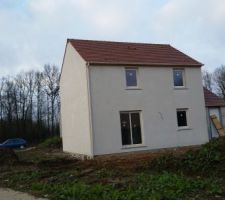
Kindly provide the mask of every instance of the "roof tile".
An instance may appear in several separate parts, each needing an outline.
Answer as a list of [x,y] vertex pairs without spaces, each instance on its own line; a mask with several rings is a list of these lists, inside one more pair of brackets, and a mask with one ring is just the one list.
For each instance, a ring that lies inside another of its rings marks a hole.
[[165,44],[158,44],[136,43],[119,42],[99,41],[89,40],[67,39],[83,58],[83,59],[91,64],[107,64],[111,65],[122,64],[133,65],[137,64],[142,65],[158,65],[169,66],[174,65],[179,66],[196,66],[200,67],[202,64],[169,45]]
[[204,94],[206,107],[210,107],[221,106],[225,106],[225,100],[224,100],[216,95],[210,91],[208,89],[204,88]]

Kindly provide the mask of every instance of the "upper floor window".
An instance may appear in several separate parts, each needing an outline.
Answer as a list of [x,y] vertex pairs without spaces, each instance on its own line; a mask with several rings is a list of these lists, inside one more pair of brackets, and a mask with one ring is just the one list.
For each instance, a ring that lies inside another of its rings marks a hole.
[[182,87],[186,86],[185,85],[184,74],[184,69],[174,69],[173,71],[173,75],[174,87],[179,87],[177,88]]
[[127,68],[125,69],[126,81],[126,87],[132,87],[130,88],[134,87],[137,87],[137,69],[131,68]]

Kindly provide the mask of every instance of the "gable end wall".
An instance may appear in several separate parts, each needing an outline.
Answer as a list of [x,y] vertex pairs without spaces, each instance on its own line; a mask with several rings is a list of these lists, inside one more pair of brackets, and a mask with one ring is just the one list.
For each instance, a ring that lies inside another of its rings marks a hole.
[[61,113],[61,128],[63,143],[63,151],[67,152],[84,155],[92,156],[91,126],[90,120],[89,99],[88,77],[88,73],[86,63],[73,47],[70,43],[68,43],[66,49],[61,75],[60,84]]

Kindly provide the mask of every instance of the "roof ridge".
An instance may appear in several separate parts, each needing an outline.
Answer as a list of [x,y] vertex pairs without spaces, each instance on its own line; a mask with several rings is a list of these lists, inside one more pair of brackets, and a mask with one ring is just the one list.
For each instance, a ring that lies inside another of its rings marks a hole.
[[153,43],[141,42],[137,42],[121,41],[105,40],[98,40],[84,39],[80,39],[68,38],[67,41],[80,41],[95,42],[100,42],[109,43],[113,43],[128,44],[132,44],[147,45],[158,45],[167,46],[171,46],[173,49],[174,47],[169,44],[159,43]]

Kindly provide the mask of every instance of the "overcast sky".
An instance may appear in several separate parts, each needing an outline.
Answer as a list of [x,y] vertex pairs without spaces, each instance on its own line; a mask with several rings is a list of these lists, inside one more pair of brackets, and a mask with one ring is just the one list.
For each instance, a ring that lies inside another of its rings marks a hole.
[[215,67],[225,64],[225,0],[0,0],[0,76],[5,75],[14,74],[20,71],[25,71],[31,69],[41,69],[44,64],[54,64],[61,67],[66,40],[68,38],[90,39],[120,41],[128,41],[170,44],[199,61],[205,64],[204,68],[212,71]]

